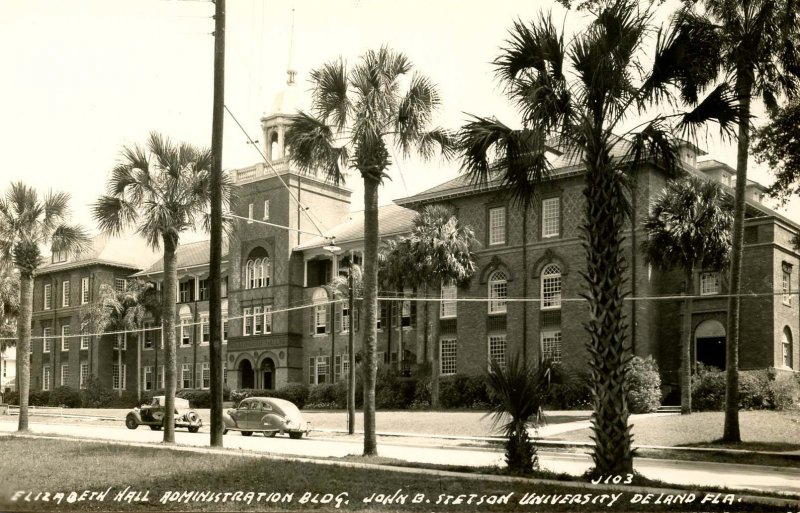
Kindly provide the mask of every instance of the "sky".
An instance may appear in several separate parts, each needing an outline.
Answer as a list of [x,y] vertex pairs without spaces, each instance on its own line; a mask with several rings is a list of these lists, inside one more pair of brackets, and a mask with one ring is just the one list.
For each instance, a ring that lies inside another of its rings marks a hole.
[[[0,84],[0,146],[4,158],[0,186],[4,191],[11,181],[22,181],[44,192],[49,189],[71,193],[73,219],[96,233],[89,207],[104,191],[107,180],[123,146],[144,142],[152,129],[178,140],[210,147],[213,85],[213,2],[202,0],[0,0],[0,62],[4,71]],[[420,71],[437,83],[443,101],[434,123],[456,130],[470,115],[495,116],[510,125],[518,125],[519,118],[494,75],[492,64],[514,20],[530,21],[548,9],[570,31],[587,22],[586,15],[566,11],[550,0],[494,0],[490,3],[452,0],[388,2],[377,0],[227,0],[225,103],[253,139],[261,139],[260,118],[270,110],[275,95],[284,88],[290,51],[301,88],[309,92],[308,71],[340,56],[353,63],[362,52],[385,45],[405,53]],[[458,175],[458,161],[395,160],[390,180],[380,192],[380,205],[424,190]],[[225,116],[223,166],[228,169],[251,165],[262,160],[230,117]],[[712,138],[700,142],[712,157],[735,167],[735,144]],[[353,211],[363,208],[361,181],[356,176],[346,183],[353,191]],[[749,177],[767,185],[773,180],[764,168],[752,162]],[[674,0],[661,7],[657,17],[666,20]],[[793,206],[783,213],[798,220],[800,209]],[[290,37],[294,17],[294,38]]]

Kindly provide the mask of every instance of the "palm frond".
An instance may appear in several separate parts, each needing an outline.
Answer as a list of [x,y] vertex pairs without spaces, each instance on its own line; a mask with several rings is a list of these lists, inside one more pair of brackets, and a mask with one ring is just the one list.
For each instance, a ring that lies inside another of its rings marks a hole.
[[676,176],[679,160],[679,151],[675,140],[672,134],[672,129],[662,118],[655,118],[639,132],[631,135],[629,147],[622,161],[626,163],[627,173],[632,173],[648,160],[662,167],[668,176]]
[[692,140],[696,140],[697,129],[704,126],[711,121],[716,122],[720,129],[720,133],[723,138],[733,138],[740,122],[750,122],[742,119],[740,102],[727,83],[721,83],[712,91],[693,109],[683,115],[677,127],[679,131]]
[[131,203],[117,197],[102,195],[92,207],[92,214],[101,231],[114,235],[118,235],[137,221],[138,215],[137,211]]
[[434,129],[421,133],[417,141],[417,149],[420,156],[426,160],[431,159],[438,151],[444,159],[451,159],[455,154],[457,150],[457,144],[456,135],[450,131],[439,127],[434,128]]
[[422,75],[415,73],[412,77],[411,83],[406,94],[399,103],[395,125],[396,138],[399,146],[404,156],[410,155],[412,144],[417,141],[430,123],[434,110],[440,105],[441,101],[436,87],[430,79]]
[[313,95],[313,111],[321,119],[331,123],[335,127],[340,130],[345,127],[352,107],[348,95],[348,84],[346,63],[340,58],[336,61],[327,63],[320,68],[311,72],[311,79],[314,84]]
[[53,232],[51,236],[52,245],[50,250],[55,253],[64,253],[77,255],[83,251],[88,247],[89,237],[83,227],[72,225],[60,224]]
[[344,174],[341,169],[346,163],[349,156],[346,146],[337,147],[335,143],[335,135],[330,127],[321,120],[302,112],[293,117],[285,133],[285,141],[292,149],[290,158],[300,171],[313,174],[317,169],[322,169],[330,183],[338,184],[344,180]]

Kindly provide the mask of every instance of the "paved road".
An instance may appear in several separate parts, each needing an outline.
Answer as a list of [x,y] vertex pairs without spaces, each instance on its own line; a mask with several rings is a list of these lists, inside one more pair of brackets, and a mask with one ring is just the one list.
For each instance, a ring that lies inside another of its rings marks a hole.
[[[800,468],[784,468],[748,465],[636,458],[635,469],[647,477],[674,484],[705,486],[725,486],[735,489],[750,489],[786,492],[800,495]],[[286,437],[267,438],[257,434],[247,438],[237,433],[229,433],[224,438],[225,447],[280,455],[310,457],[339,457],[361,453],[362,445],[360,437],[328,437],[320,434],[299,440],[292,440]],[[392,438],[379,440],[379,452],[381,456],[415,462],[470,466],[483,466],[504,465],[501,449],[437,446],[430,443],[409,445]],[[52,424],[36,422],[29,427],[32,432],[66,435],[74,437],[126,442],[160,443],[164,433],[142,427],[131,431],[122,426],[107,426],[68,424]],[[584,454],[540,452],[542,468],[577,475],[584,473],[592,465],[589,456]],[[183,430],[176,430],[176,444],[201,447],[209,445],[208,431],[192,434]],[[0,432],[16,432],[17,424],[15,418],[0,421]]]

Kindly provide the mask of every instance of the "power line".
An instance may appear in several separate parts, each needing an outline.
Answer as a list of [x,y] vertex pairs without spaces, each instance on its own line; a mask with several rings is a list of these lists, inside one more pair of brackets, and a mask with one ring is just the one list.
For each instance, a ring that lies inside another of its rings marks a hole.
[[[285,226],[267,222],[262,220],[253,219],[253,218],[236,215],[229,212],[222,215],[224,216],[234,218],[247,221],[249,223],[255,223],[284,229],[315,236],[320,236],[319,234]],[[329,239],[332,237],[321,236],[327,238],[325,239]]]

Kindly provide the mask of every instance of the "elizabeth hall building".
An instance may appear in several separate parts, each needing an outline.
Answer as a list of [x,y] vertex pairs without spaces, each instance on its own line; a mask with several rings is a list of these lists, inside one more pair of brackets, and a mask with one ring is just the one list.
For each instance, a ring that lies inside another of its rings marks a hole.
[[[431,361],[435,350],[441,375],[486,373],[489,359],[503,361],[524,348],[530,360],[548,358],[575,369],[585,368],[587,308],[580,298],[585,255],[578,236],[584,210],[584,171],[579,161],[561,156],[553,160],[553,174],[540,188],[540,199],[523,224],[523,210],[514,206],[498,180],[476,188],[461,176],[379,209],[380,240],[409,235],[416,212],[426,205],[449,205],[462,224],[472,228],[481,244],[476,252],[477,272],[467,283],[434,290],[435,302],[404,301],[403,296],[418,297],[418,290],[401,291],[397,300],[379,302],[378,360],[407,375],[421,362]],[[352,262],[362,263],[364,212],[351,212],[351,191],[294,169],[287,158],[283,135],[288,121],[301,102],[291,72],[288,87],[276,96],[271,112],[260,119],[267,162],[229,172],[239,191],[233,213],[241,218],[223,249],[223,365],[227,387],[274,389],[293,382],[316,384],[344,379],[348,370],[347,340],[353,329],[356,351],[360,351],[363,332],[357,312],[349,312],[346,302],[331,303],[328,284]],[[53,255],[35,277],[33,329],[31,390],[47,390],[64,385],[81,389],[93,375],[108,387],[135,394],[164,388],[163,342],[157,329],[132,333],[118,346],[115,336],[80,336],[82,307],[95,300],[102,282],[123,289],[132,278],[163,284],[163,262],[136,237],[115,240],[99,234],[85,252],[76,256]],[[719,269],[699,269],[694,291],[686,291],[681,270],[666,272],[648,266],[638,248],[646,234],[641,223],[668,180],[657,165],[645,165],[638,173],[632,196],[634,211],[626,234],[629,299],[626,303],[627,341],[633,354],[656,358],[666,391],[677,388],[683,307],[682,300],[659,301],[646,298],[694,293],[692,316],[693,359],[711,365],[724,368],[727,278]],[[754,295],[742,299],[740,368],[797,371],[800,359],[795,339],[800,333],[800,306],[795,292],[800,284],[800,256],[791,243],[800,226],[763,205],[764,187],[748,182],[742,291]],[[177,253],[178,295],[176,326],[178,388],[206,388],[210,385],[208,311],[209,242],[182,243]],[[681,148],[682,171],[720,182],[729,193],[735,182],[735,170],[715,160],[696,161],[703,151],[689,144]],[[322,219],[327,237],[313,235]],[[484,302],[459,302],[458,298],[487,298]],[[513,298],[531,298],[537,301],[515,302]]]

